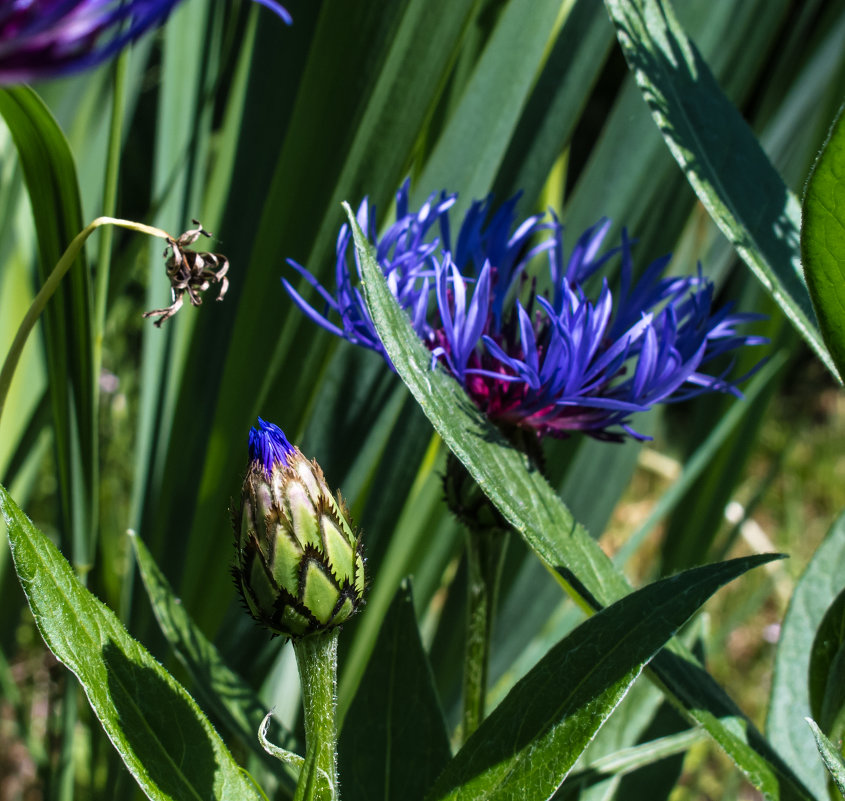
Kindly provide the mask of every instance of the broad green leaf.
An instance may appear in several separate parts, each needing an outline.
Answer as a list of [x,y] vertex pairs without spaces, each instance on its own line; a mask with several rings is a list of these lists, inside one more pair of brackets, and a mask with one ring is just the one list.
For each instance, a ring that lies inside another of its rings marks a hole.
[[[581,232],[603,214],[613,221],[610,235],[613,242],[622,227],[627,227],[636,238],[635,261],[643,254],[654,257],[673,249],[696,203],[697,199],[667,148],[632,75],[623,82],[611,108],[601,124],[600,132],[567,198],[563,216],[570,232]],[[778,29],[777,19],[786,6],[783,0],[747,0],[739,6],[713,3],[709,0],[685,0],[678,13],[731,98],[737,100],[750,92],[757,81],[762,56],[748,46],[760,37],[771,38]],[[572,150],[573,168],[579,170],[578,151]],[[611,23],[608,30],[615,40],[615,31]],[[695,264],[690,260],[686,269],[691,272]]]
[[56,547],[33,525],[1,486],[0,506],[7,525],[16,569],[41,634],[50,649],[79,679],[93,709],[131,774],[149,798],[164,801],[207,799],[259,800],[259,793],[247,779],[216,732],[190,695],[126,630],[114,614],[79,583],[72,569]]
[[777,751],[818,798],[826,797],[825,775],[816,753],[816,747],[810,734],[802,724],[803,719],[812,716],[808,685],[813,640],[826,611],[845,587],[845,576],[841,568],[845,561],[845,515],[841,515],[834,523],[798,581],[782,626],[778,643],[766,727],[767,734]]
[[[266,755],[259,745],[258,732],[267,710],[250,686],[237,674],[228,667],[215,647],[195,624],[140,538],[133,533],[131,538],[142,579],[161,630],[192,678],[198,695],[206,708],[229,726],[247,746],[264,759]],[[284,741],[278,744],[289,752],[304,753],[304,747],[292,734],[285,732]],[[288,776],[281,774],[280,778],[286,778],[289,790],[295,789],[295,773]]]
[[845,589],[836,598],[826,612],[816,632],[810,656],[808,681],[811,711],[813,717],[827,734],[835,741],[841,740],[843,732],[843,712],[845,712]]
[[[417,338],[407,318],[396,303],[372,252],[349,207],[346,206],[361,264],[365,294],[372,318],[392,363],[440,435],[492,501],[544,564],[561,575],[563,585],[586,607],[594,608],[611,603],[630,592],[630,585],[588,533],[576,521],[536,468],[511,446],[470,401],[458,383],[438,369],[432,370],[430,354]],[[688,715],[703,726],[766,797],[775,799],[812,797],[708,673],[684,647],[673,641],[668,650],[654,659],[653,670],[673,697],[681,701]]]
[[810,726],[819,752],[836,786],[841,794],[845,796],[845,763],[841,754],[831,742],[823,733],[812,719],[807,718],[807,722]]
[[515,798],[547,798],[559,787],[584,749],[619,703],[644,666],[686,620],[722,585],[753,567],[777,557],[768,554],[693,569],[634,592],[588,619],[557,645],[515,687],[460,750],[437,781],[427,800],[456,799],[463,801],[505,801]]
[[617,30],[618,39],[653,116],[667,144],[702,203],[734,247],[824,364],[838,377],[831,355],[823,342],[802,275],[799,248],[800,207],[794,195],[788,190],[744,120],[723,94],[706,63],[678,23],[668,0],[606,0],[606,5]]
[[841,377],[845,372],[845,106],[843,106],[829,133],[828,138],[816,161],[806,186],[802,209],[801,251],[807,283],[824,339]]
[[418,801],[445,766],[451,755],[448,736],[433,683],[427,656],[422,646],[415,617],[410,582],[406,580],[398,591],[382,625],[378,640],[358,690],[346,716],[339,743],[339,770],[344,798],[361,801],[378,798],[387,801]]

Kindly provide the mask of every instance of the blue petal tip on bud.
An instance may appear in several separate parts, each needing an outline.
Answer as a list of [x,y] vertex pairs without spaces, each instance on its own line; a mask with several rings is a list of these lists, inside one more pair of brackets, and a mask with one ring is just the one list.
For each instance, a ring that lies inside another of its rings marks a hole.
[[275,465],[287,464],[289,455],[294,454],[294,449],[283,432],[276,424],[269,423],[258,417],[258,428],[251,428],[249,434],[249,454],[251,462],[259,462],[269,474]]

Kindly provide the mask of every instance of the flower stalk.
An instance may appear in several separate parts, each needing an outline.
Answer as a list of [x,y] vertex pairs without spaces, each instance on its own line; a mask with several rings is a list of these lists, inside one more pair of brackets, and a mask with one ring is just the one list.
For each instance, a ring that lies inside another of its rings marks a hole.
[[484,720],[489,670],[489,663],[493,624],[497,605],[502,572],[509,534],[508,530],[484,531],[469,529],[467,533],[468,599],[463,688],[462,740],[466,741]]
[[339,797],[337,777],[337,645],[339,626],[361,607],[365,585],[364,562],[360,533],[353,528],[341,494],[333,495],[317,462],[306,458],[277,425],[260,419],[249,435],[249,463],[238,507],[233,510],[236,556],[231,572],[246,609],[259,624],[292,641],[299,671],[304,711],[306,750],[305,761],[266,742],[264,724],[258,736],[264,749],[281,760],[301,767],[294,801],[335,801]]
[[339,628],[334,628],[327,631],[320,631],[294,641],[293,645],[299,673],[302,693],[306,749],[306,755],[293,801],[337,801],[339,794],[337,778],[337,723],[336,714],[337,692],[337,647]]

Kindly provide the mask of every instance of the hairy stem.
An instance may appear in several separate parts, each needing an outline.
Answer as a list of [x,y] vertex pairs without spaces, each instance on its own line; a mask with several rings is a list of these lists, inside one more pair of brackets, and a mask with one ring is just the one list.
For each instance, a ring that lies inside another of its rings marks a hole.
[[303,699],[306,754],[295,796],[293,801],[337,801],[339,797],[337,778],[337,732],[336,709],[338,628],[324,632],[315,633],[293,642],[300,678]]

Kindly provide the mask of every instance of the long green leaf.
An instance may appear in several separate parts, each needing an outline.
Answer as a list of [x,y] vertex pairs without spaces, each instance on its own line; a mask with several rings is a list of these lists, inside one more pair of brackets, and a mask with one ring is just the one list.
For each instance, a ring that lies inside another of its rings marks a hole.
[[[589,783],[606,776],[624,775],[656,763],[665,759],[682,753],[703,740],[703,733],[696,729],[688,729],[676,734],[668,735],[620,750],[585,764],[582,771],[579,771],[579,776]],[[570,783],[577,775],[571,774]]]
[[[565,584],[584,605],[595,608],[617,600],[630,592],[630,585],[588,533],[579,525],[536,468],[527,462],[479,412],[456,381],[431,367],[431,359],[392,296],[371,249],[347,205],[363,274],[365,295],[374,322],[393,364],[438,432],[503,515],[546,566],[557,571]],[[812,797],[692,655],[678,643],[671,642],[670,651],[657,656],[653,668],[672,696],[682,703],[688,715],[700,722],[766,797],[776,799]]]
[[655,583],[633,593],[596,614],[560,642],[515,687],[469,740],[448,766],[427,798],[431,801],[450,798],[465,801],[504,801],[515,798],[547,798],[559,787],[574,764],[647,663],[683,623],[723,584],[776,556],[766,555],[701,567]]
[[[79,256],[42,314],[52,411],[62,536],[75,566],[85,570],[93,564],[96,533],[96,486],[97,462],[92,303],[89,275],[84,256]],[[0,89],[0,113],[8,126],[18,152],[33,215],[39,250],[37,282],[43,286],[71,240],[83,229],[80,195],[74,159],[64,134],[43,101],[27,85]],[[52,780],[58,788],[55,798],[65,801],[73,793],[73,739],[76,720],[75,688],[68,684],[62,715],[62,758],[58,760]]]
[[841,377],[845,374],[845,107],[843,105],[831,129],[827,140],[814,166],[807,184],[802,209],[801,250],[807,283],[824,339]]
[[[577,0],[569,10],[522,112],[504,155],[493,188],[493,195],[501,201],[519,192],[523,193],[521,204],[531,211],[557,159],[569,142],[613,43],[613,29],[608,25],[604,8],[593,0]],[[490,106],[500,108],[498,97]]]
[[799,250],[800,207],[794,195],[788,190],[744,120],[723,94],[706,63],[681,28],[667,0],[605,0],[622,48],[655,120],[667,144],[702,203],[734,247],[824,364],[839,378],[831,355],[823,342],[802,275]]
[[[430,156],[412,194],[412,205],[419,205],[430,192],[461,189],[460,205],[466,209],[472,200],[488,193],[506,151],[545,55],[545,49],[560,9],[560,0],[511,0],[505,7],[468,83],[459,103]],[[473,143],[473,158],[467,158],[467,144]]]
[[[91,297],[89,276],[84,258],[80,256],[45,310],[44,317],[46,346],[54,424],[59,484],[62,492],[63,533],[73,542],[73,560],[78,565],[90,565],[92,558],[89,539],[95,523],[92,497],[95,449],[93,353],[91,335]],[[34,91],[25,86],[0,89],[0,112],[13,136],[25,179],[36,228],[40,256],[38,273],[39,283],[44,282],[71,241],[83,228],[78,185],[73,157],[65,137],[49,110]]]
[[4,488],[0,487],[0,506],[7,525],[16,569],[41,633],[50,649],[79,679],[93,709],[133,777],[150,798],[164,801],[221,798],[256,801],[260,798],[194,700],[126,630],[114,614],[81,585],[69,564],[57,549],[20,510]]
[[[142,579],[162,632],[190,674],[198,694],[205,707],[228,725],[246,745],[262,758],[267,756],[258,741],[258,732],[267,710],[256,694],[243,679],[226,665],[216,648],[194,623],[140,538],[133,534],[131,538]],[[289,751],[304,753],[304,747],[292,734],[285,732],[284,741],[278,745]],[[296,774],[280,774],[291,792],[295,789]]]
[[766,727],[768,737],[778,751],[804,783],[820,798],[825,797],[825,776],[812,738],[802,723],[803,718],[812,717],[808,683],[813,640],[826,611],[834,600],[845,588],[845,576],[841,568],[845,561],[845,515],[841,515],[833,524],[796,585],[788,610],[783,622],[777,649]]
[[427,657],[421,643],[415,616],[410,582],[406,580],[398,591],[384,620],[373,654],[353,702],[346,716],[339,743],[340,774],[345,798],[361,801],[378,798],[387,801],[418,801],[451,758],[448,736],[436,694]]

